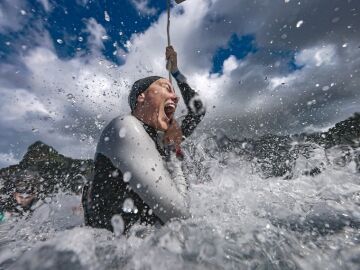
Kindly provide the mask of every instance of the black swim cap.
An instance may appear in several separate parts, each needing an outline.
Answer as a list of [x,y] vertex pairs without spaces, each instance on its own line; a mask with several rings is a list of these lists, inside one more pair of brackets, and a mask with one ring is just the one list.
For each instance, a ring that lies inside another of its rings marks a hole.
[[132,112],[133,112],[136,106],[137,101],[137,97],[148,88],[151,84],[159,79],[162,79],[162,77],[158,76],[150,76],[145,78],[137,80],[133,85],[131,89],[128,97],[128,101]]

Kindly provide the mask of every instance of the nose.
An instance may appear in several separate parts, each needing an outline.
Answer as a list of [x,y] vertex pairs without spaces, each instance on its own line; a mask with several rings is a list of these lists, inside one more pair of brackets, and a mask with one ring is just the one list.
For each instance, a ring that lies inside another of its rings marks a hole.
[[179,97],[177,96],[175,92],[171,92],[171,97],[170,97],[172,101],[176,104],[178,103],[179,99]]

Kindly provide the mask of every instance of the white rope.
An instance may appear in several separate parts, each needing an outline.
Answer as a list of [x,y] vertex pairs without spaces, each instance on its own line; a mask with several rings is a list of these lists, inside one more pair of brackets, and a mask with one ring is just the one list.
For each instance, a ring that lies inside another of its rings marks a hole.
[[[168,46],[172,45],[171,44],[170,37],[170,0],[167,0],[167,38]],[[170,67],[171,67],[170,64],[171,64],[169,60],[166,65],[166,66],[169,71],[169,80],[171,84],[172,81]]]

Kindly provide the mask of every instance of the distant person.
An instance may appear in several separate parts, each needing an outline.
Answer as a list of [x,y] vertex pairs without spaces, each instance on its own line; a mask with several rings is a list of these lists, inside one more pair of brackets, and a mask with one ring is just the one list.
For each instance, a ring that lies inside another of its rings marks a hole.
[[195,91],[190,88],[177,66],[177,54],[170,45],[166,50],[166,57],[171,63],[171,74],[176,80],[187,108],[188,112],[180,126],[173,117],[179,100],[170,81],[162,77],[152,76],[141,79],[134,83],[129,95],[130,115],[115,117],[103,131],[97,146],[95,157],[95,172],[92,181],[84,188],[83,201],[86,225],[113,230],[111,222],[112,217],[117,214],[121,215],[125,225],[125,231],[138,222],[142,224],[163,224],[172,218],[181,218],[189,216],[186,200],[187,185],[180,166],[177,160],[182,158],[180,144],[184,137],[188,137],[194,130],[205,114],[204,106]]
[[39,174],[35,172],[29,171],[25,171],[16,175],[15,175],[13,179],[7,181],[3,187],[0,202],[0,211],[4,220],[8,216],[20,216],[27,215],[31,212],[34,205],[38,200],[38,193],[39,185],[41,178]]

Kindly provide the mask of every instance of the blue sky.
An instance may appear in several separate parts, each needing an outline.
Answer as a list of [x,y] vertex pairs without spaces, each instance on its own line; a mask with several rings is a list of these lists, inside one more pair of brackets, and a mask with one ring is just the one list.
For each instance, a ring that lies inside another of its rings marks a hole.
[[[179,67],[188,78],[190,85],[198,90],[208,106],[208,113],[197,132],[221,129],[233,137],[253,136],[269,133],[285,134],[298,132],[322,130],[360,110],[359,84],[360,56],[359,13],[360,3],[356,1],[329,0],[275,1],[188,0],[180,5],[172,4],[171,34],[174,47],[178,51]],[[105,124],[117,115],[129,113],[127,102],[127,94],[133,81],[141,77],[154,74],[166,76],[164,53],[166,42],[166,1],[144,0],[100,1],[81,0],[67,1],[44,0],[3,0],[0,5],[0,112],[3,116],[0,120],[0,168],[18,162],[29,144],[39,139],[53,146],[65,155],[84,158],[91,158],[101,131]],[[185,109],[182,103],[178,116]]]
[[[85,5],[77,4],[73,4],[77,1],[56,1],[51,2],[51,12],[47,12],[41,1],[33,0],[28,0],[24,9],[14,7],[17,11],[17,15],[27,17],[29,22],[19,31],[0,35],[1,58],[5,61],[9,59],[12,53],[17,53],[19,47],[15,45],[26,45],[29,49],[38,45],[36,41],[32,39],[32,32],[35,25],[40,23],[49,33],[56,48],[57,55],[62,58],[69,58],[74,57],[77,52],[77,48],[87,51],[86,41],[88,34],[83,32],[86,27],[86,19],[93,18],[98,22],[103,25],[109,38],[113,42],[106,43],[103,52],[104,56],[109,59],[116,62],[117,60],[113,55],[114,50],[112,43],[116,42],[124,49],[124,44],[130,37],[134,33],[139,33],[145,31],[158,17],[166,8],[166,1],[149,1],[148,4],[152,11],[147,14],[141,14],[129,0],[113,1],[87,1]],[[110,21],[105,20],[105,11],[109,15]],[[61,39],[64,43],[58,44],[57,39]],[[7,46],[5,42],[11,42],[12,46]],[[79,41],[79,36],[84,39]]]
[[[0,33],[0,56],[2,60],[11,62],[12,55],[21,53],[25,45],[27,50],[31,50],[34,47],[41,45],[37,41],[32,39],[33,31],[33,26],[40,23],[49,33],[58,57],[64,59],[74,58],[80,52],[85,55],[90,53],[87,41],[89,34],[84,30],[88,19],[93,18],[106,29],[107,36],[103,39],[111,41],[104,43],[104,47],[101,51],[105,58],[119,65],[124,64],[124,61],[113,55],[117,46],[127,51],[125,44],[134,33],[140,33],[146,31],[158,18],[167,8],[166,1],[146,1],[149,11],[145,14],[138,10],[135,5],[128,0],[116,1],[89,1],[84,5],[74,5],[74,1],[60,1],[52,2],[51,13],[47,12],[46,8],[40,1],[34,0],[29,0],[25,9],[18,9],[19,16],[25,16],[29,18],[22,30],[5,35]],[[247,54],[256,52],[256,39],[254,35],[250,34],[244,35],[239,37],[236,33],[232,33],[229,37],[226,46],[217,48],[213,56],[211,73],[222,73],[222,69],[223,63],[229,56],[233,55],[238,59],[244,58]]]
[[218,48],[213,57],[213,64],[211,72],[214,73],[222,73],[223,65],[224,61],[232,55],[238,59],[242,59],[250,53],[256,53],[257,50],[255,36],[250,34],[239,37],[238,35],[234,33],[230,37],[228,42],[225,47]]

